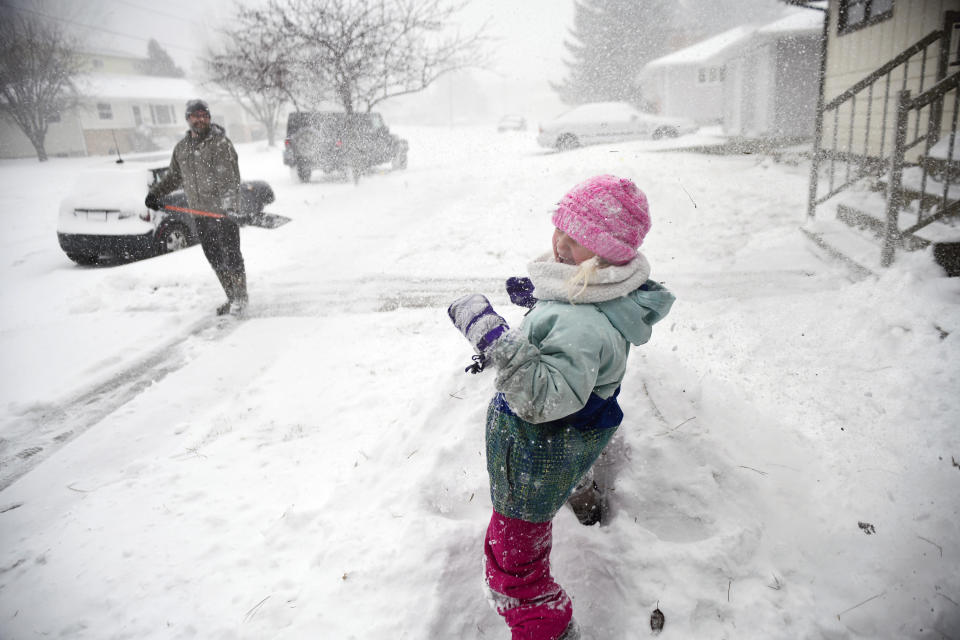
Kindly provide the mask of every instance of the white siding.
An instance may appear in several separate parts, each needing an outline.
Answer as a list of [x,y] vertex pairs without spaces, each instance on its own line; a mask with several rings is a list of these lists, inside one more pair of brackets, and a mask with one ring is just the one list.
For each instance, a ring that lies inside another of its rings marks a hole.
[[775,110],[774,104],[775,100],[776,67],[776,57],[775,46],[767,44],[758,49],[755,53],[757,63],[754,70],[755,75],[752,81],[756,84],[755,97],[755,112],[752,126],[747,130],[747,134],[753,138],[772,133]]
[[[892,18],[843,34],[838,33],[839,2],[830,2],[830,22],[824,95],[827,103],[933,31],[943,29],[945,11],[960,11],[960,0],[895,0]],[[925,90],[934,84],[938,65],[939,44],[927,48],[927,53],[914,55],[905,71],[902,67],[893,73],[888,87],[885,81],[875,82],[872,95],[867,90],[835,112],[828,112],[823,123],[823,146],[857,154],[881,156],[889,155],[892,144],[898,91],[906,87],[915,96],[922,85]],[[908,124],[912,132],[926,127],[926,112],[918,120],[914,119]],[[949,128],[949,121],[945,118],[944,127]]]
[[770,53],[775,62],[776,80],[772,93],[773,105],[773,117],[770,119],[768,133],[776,137],[813,137],[818,89],[818,78],[820,63],[820,34],[809,37],[795,37],[778,41],[775,52]]
[[[49,124],[44,146],[49,157],[66,156],[79,156],[86,155],[86,150],[78,119],[75,114],[69,113],[62,115],[60,122]],[[20,128],[5,118],[0,118],[0,157],[7,158],[23,158],[36,157],[36,151],[27,137]]]
[[820,35],[800,35],[792,33],[781,35],[766,34],[757,37],[735,57],[727,61],[727,74],[724,95],[724,134],[733,136],[778,138],[787,137],[809,137],[813,135],[818,84]]
[[[662,113],[668,116],[685,117],[693,120],[700,124],[712,124],[720,121],[723,116],[723,82],[711,82],[703,83],[698,81],[700,65],[674,67],[664,71],[666,77],[662,91]],[[723,63],[709,63],[713,66],[720,67]]]

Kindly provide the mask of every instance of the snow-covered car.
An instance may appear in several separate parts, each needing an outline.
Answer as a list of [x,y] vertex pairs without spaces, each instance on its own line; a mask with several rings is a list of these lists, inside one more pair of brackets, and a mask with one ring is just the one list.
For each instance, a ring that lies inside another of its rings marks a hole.
[[497,132],[516,131],[525,131],[527,128],[527,121],[523,116],[517,115],[506,115],[502,117],[497,126]]
[[646,138],[655,139],[680,136],[696,131],[698,127],[693,121],[683,118],[660,116],[640,111],[627,103],[619,102],[598,102],[581,105],[540,126],[537,141],[541,146],[563,150],[575,148],[584,145]]
[[[145,206],[144,199],[149,187],[163,177],[169,167],[149,167],[129,161],[123,164],[93,169],[80,175],[74,190],[61,201],[57,234],[59,243],[68,258],[79,264],[92,265],[104,258],[127,260],[145,258],[185,248],[199,242],[194,216],[185,213],[168,211],[152,211]],[[274,200],[272,188],[264,181],[248,181],[241,184],[240,214],[247,215],[262,213],[263,207]],[[164,197],[164,204],[186,208],[188,204],[184,191],[176,191]]]

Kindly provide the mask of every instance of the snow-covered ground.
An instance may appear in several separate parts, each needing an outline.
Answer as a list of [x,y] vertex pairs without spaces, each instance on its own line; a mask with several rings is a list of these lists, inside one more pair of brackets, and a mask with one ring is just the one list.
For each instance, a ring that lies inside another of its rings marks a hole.
[[497,134],[488,129],[400,128],[411,143],[409,170],[368,176],[359,186],[324,177],[299,185],[280,162],[280,151],[256,144],[239,147],[243,177],[269,180],[278,195],[270,209],[295,219],[276,231],[248,228],[242,234],[252,300],[249,319],[238,323],[210,317],[223,295],[199,248],[126,265],[86,268],[73,265],[55,243],[58,204],[80,170],[110,158],[0,162],[0,456],[5,487],[0,494],[0,638],[396,639],[507,638],[505,627],[483,600],[480,573],[481,543],[490,508],[483,456],[483,418],[494,376],[464,374],[471,349],[445,316],[446,303],[464,292],[483,291],[512,323],[519,323],[523,309],[510,306],[501,284],[550,244],[549,208],[571,185],[602,171],[633,177],[651,199],[654,227],[643,247],[656,277],[677,293],[678,303],[647,346],[634,350],[621,395],[627,456],[619,468],[610,525],[586,528],[566,509],[555,520],[554,570],[574,599],[575,614],[590,640],[647,638],[649,614],[658,605],[667,618],[661,638],[959,639],[960,631],[960,281],[944,278],[926,254],[904,256],[881,277],[855,281],[842,266],[817,257],[802,236],[808,167],[785,166],[756,155],[727,157],[656,151],[669,143],[635,142],[553,154],[537,148],[533,134]]

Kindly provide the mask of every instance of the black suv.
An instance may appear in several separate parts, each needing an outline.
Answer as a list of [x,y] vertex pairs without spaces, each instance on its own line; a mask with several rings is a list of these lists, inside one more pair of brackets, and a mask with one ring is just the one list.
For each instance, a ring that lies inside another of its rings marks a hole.
[[289,113],[283,155],[284,164],[296,168],[299,179],[304,182],[309,181],[312,170],[318,167],[327,174],[336,171],[353,170],[355,179],[371,167],[389,162],[394,169],[405,169],[407,164],[408,142],[391,133],[379,113],[310,112]]

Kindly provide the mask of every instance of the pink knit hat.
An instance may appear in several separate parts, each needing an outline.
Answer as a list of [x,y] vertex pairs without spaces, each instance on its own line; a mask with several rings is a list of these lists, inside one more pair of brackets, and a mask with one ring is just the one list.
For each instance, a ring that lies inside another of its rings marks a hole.
[[637,255],[637,250],[651,226],[648,204],[645,194],[629,179],[622,179],[612,175],[600,175],[580,183],[563,196],[552,218],[553,224],[590,251],[614,264],[625,264]]

